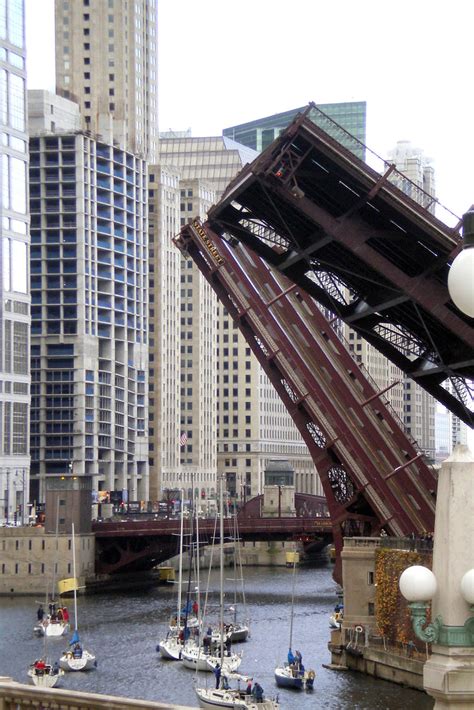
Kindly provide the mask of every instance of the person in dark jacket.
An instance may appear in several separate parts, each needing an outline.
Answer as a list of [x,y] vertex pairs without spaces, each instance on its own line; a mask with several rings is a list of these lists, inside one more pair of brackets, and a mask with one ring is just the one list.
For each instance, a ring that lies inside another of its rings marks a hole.
[[219,663],[217,663],[214,669],[214,673],[216,680],[216,689],[219,689],[220,684],[221,672],[221,667]]

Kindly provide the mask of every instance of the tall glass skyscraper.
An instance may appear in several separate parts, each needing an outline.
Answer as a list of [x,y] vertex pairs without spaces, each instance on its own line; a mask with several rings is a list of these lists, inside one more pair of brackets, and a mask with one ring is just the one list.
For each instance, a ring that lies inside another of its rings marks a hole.
[[[366,139],[366,101],[321,104],[310,109],[309,118],[362,159],[365,157],[364,147]],[[299,113],[303,113],[308,107],[301,107],[224,129],[222,134],[248,147],[258,151],[262,151],[271,144]],[[344,132],[357,139],[357,142],[352,141],[349,136],[345,136]],[[345,130],[339,131],[338,126]]]
[[27,141],[24,0],[0,0],[0,140],[1,171],[0,230],[1,234],[0,307],[0,521],[25,520],[27,513],[26,508],[29,474],[29,343],[30,305],[28,271],[29,252],[27,182],[28,145]]

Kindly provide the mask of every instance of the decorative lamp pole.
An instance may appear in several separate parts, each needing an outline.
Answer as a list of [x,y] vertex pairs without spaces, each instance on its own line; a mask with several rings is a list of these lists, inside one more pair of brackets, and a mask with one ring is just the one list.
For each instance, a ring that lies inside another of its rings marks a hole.
[[464,245],[462,250],[453,261],[448,276],[448,290],[452,300],[459,310],[474,319],[474,204],[468,212],[463,215],[463,235]]
[[[403,572],[399,581],[401,593],[409,602],[413,628],[418,638],[433,645],[431,658],[425,663],[423,680],[425,691],[435,699],[434,710],[472,710],[474,703],[474,517],[472,505],[474,497],[474,456],[467,446],[458,445],[450,457],[443,462],[439,473],[433,551],[433,571],[421,566],[410,567]],[[431,621],[427,624],[427,615],[431,599]]]

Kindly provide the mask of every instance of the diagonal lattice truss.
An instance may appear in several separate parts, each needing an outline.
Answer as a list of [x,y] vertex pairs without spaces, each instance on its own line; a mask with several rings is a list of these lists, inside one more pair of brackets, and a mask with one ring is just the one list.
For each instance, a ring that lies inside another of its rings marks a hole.
[[474,335],[473,320],[454,307],[447,290],[447,278],[450,263],[462,246],[458,231],[448,227],[398,187],[401,177],[390,165],[384,175],[379,174],[302,114],[252,163],[244,168],[229,186],[222,199],[209,211],[209,225],[215,233],[245,244],[271,265],[308,293],[336,317],[343,320],[469,426],[473,426]]
[[208,227],[196,220],[183,228],[174,242],[182,252],[192,258],[240,329],[288,410],[308,447],[322,483],[331,518],[336,549],[342,549],[342,536],[349,534],[376,535],[383,529],[390,535],[401,535],[433,529],[436,482],[435,477],[386,404],[384,396],[374,388],[338,337],[312,297],[267,266],[263,259],[240,244],[233,246],[213,233]]

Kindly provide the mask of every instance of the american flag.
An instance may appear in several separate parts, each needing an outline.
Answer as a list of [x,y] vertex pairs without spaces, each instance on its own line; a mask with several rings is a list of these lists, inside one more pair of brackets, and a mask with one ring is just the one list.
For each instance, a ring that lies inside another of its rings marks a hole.
[[181,433],[179,441],[181,447],[185,445],[187,441],[187,435],[184,431],[183,433]]

